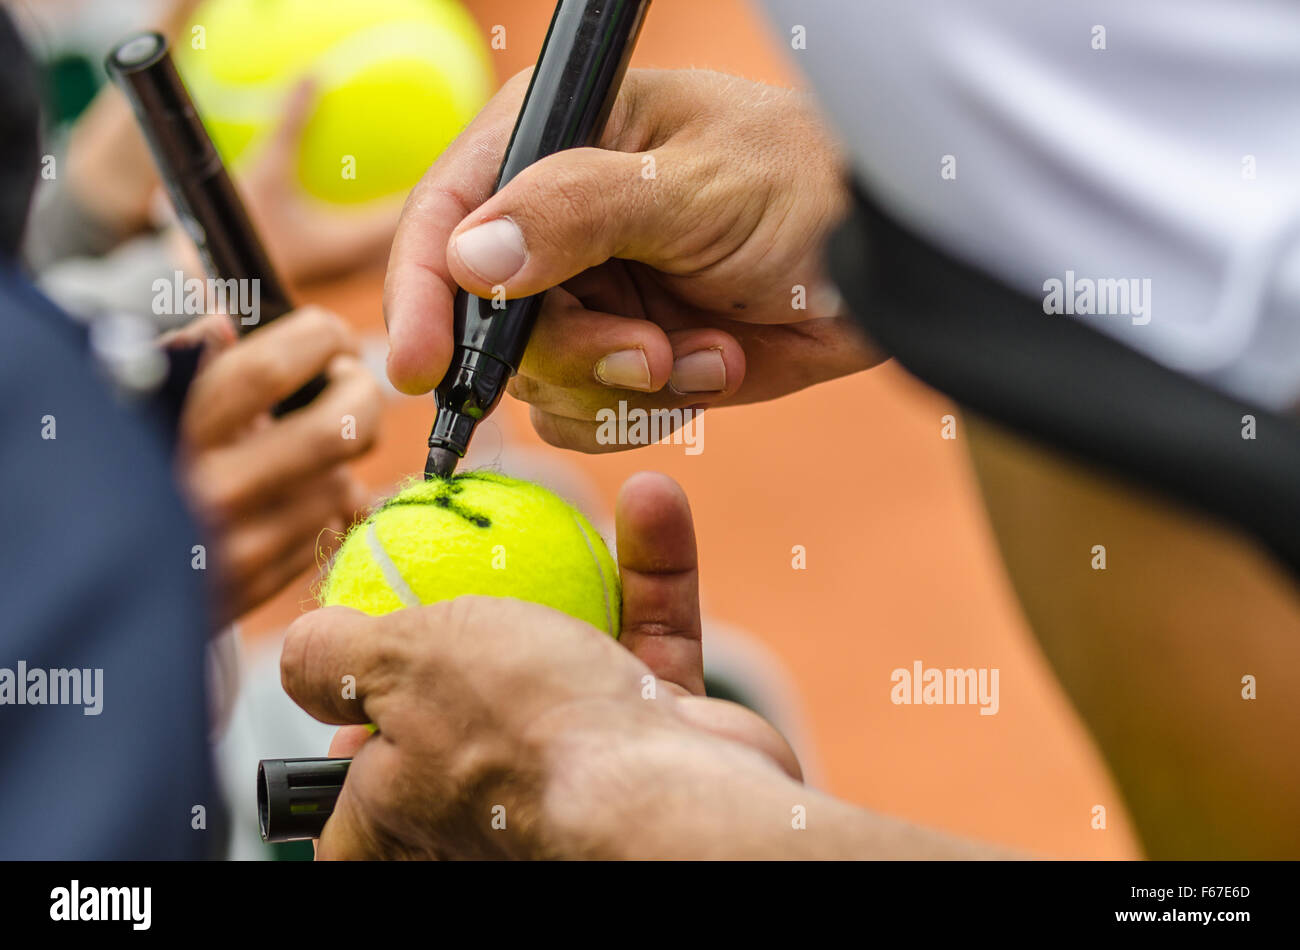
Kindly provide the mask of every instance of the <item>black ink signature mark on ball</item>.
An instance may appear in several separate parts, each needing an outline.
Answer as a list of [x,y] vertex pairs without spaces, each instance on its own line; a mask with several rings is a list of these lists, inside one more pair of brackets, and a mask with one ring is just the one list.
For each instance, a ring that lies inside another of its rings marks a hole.
[[[491,520],[485,515],[467,508],[461,504],[453,497],[463,491],[463,486],[457,481],[447,481],[439,485],[432,503],[437,506],[448,510],[480,528],[487,528],[491,526]],[[397,498],[384,505],[382,510],[405,505],[426,505],[428,500]]]

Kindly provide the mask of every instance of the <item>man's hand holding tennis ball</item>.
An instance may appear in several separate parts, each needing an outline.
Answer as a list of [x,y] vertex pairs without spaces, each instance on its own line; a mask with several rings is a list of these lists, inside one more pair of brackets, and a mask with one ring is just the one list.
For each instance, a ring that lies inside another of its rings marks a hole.
[[620,494],[616,514],[623,609],[621,641],[556,610],[520,600],[467,597],[372,617],[349,608],[329,607],[307,613],[289,629],[282,657],[283,684],[291,697],[319,720],[346,725],[337,735],[330,754],[355,756],[340,798],[318,844],[320,858],[673,858],[975,855],[974,849],[864,813],[802,785],[793,752],[771,726],[746,708],[702,696],[701,636],[695,544],[688,504],[680,488],[665,476],[647,473],[630,478]]
[[[343,724],[375,723],[377,734],[358,724],[339,731],[330,754],[356,755],[341,797],[320,841],[319,856],[341,858],[617,855],[622,819],[611,814],[608,841],[590,824],[597,798],[613,794],[623,808],[656,808],[664,803],[632,802],[634,788],[615,792],[614,785],[633,780],[647,796],[657,795],[649,778],[656,759],[629,759],[629,749],[648,739],[645,752],[697,749],[703,763],[762,775],[791,794],[803,794],[798,764],[788,745],[762,718],[737,704],[704,698],[696,549],[689,507],[681,489],[665,476],[646,473],[628,480],[615,511],[623,605],[620,641],[555,609],[519,600],[465,597],[370,618],[350,608],[330,607],[308,613],[290,628],[282,657],[283,682],[289,695],[319,720]],[[339,687],[349,674],[356,679],[355,699]]]

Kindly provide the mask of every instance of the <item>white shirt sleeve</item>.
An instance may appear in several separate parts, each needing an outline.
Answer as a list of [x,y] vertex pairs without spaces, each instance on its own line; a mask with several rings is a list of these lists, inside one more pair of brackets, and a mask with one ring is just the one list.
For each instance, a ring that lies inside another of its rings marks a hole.
[[1285,0],[960,0],[764,0],[779,38],[809,79],[867,187],[903,222],[952,254],[981,267],[1045,304],[1044,319],[1083,319],[1154,359],[1245,399],[1280,409],[1300,402],[1300,4]]

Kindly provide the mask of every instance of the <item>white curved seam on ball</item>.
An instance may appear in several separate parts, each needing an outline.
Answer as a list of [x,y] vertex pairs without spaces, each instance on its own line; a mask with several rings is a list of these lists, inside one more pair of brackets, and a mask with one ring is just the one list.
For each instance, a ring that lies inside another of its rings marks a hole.
[[366,537],[372,556],[392,591],[405,607],[421,606],[421,602],[411,589],[377,536],[376,524],[372,521],[367,528]]
[[574,522],[593,560],[597,574],[600,579],[606,619],[606,632],[613,634],[614,630],[609,586],[601,562],[582,522],[577,513],[571,511]]

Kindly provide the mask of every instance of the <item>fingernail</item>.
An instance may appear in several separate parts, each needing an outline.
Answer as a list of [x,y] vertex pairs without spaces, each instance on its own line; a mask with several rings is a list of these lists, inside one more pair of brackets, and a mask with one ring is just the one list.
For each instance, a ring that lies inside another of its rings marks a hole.
[[517,225],[507,218],[498,218],[468,230],[457,237],[455,242],[456,250],[464,264],[482,279],[493,285],[505,282],[522,268],[527,256],[523,237]]
[[645,354],[641,349],[628,349],[607,355],[596,364],[594,372],[598,381],[611,387],[644,391],[649,391],[651,386],[651,374]]
[[682,357],[675,361],[669,383],[670,387],[678,393],[716,392],[726,388],[726,368],[720,349],[714,348],[695,352]]

